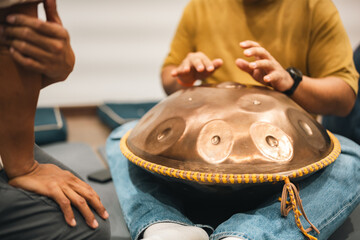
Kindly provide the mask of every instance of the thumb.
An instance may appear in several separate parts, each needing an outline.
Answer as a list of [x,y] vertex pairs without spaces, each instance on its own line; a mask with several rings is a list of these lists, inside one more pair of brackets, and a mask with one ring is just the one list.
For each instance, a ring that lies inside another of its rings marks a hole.
[[52,22],[58,23],[58,24],[62,25],[62,23],[57,11],[56,0],[45,0],[44,3],[44,7],[47,20],[47,21]]

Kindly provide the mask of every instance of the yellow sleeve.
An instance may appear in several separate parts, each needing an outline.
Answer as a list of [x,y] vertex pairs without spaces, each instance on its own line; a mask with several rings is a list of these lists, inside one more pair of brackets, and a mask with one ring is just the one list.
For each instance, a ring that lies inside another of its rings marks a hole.
[[316,1],[311,18],[311,24],[312,28],[310,40],[310,47],[308,55],[308,68],[310,77],[321,78],[319,77],[333,76],[340,77],[351,86],[356,94],[358,90],[358,78],[359,76],[355,68],[353,60],[353,51],[349,39],[338,12],[332,1],[328,0],[324,1]]
[[170,47],[170,51],[164,61],[162,68],[168,65],[180,65],[182,61],[186,56],[190,52],[195,52],[194,36],[195,38],[195,29],[194,18],[195,20],[193,2],[191,0],[184,10],[183,14],[176,31],[174,36]]

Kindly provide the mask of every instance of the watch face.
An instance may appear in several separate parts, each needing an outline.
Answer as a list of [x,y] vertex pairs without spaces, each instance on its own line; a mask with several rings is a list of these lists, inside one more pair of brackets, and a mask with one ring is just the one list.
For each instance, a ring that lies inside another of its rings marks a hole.
[[288,69],[289,73],[291,74],[294,79],[294,77],[298,78],[302,78],[302,74],[303,75],[301,71],[299,69],[292,67]]
[[288,68],[286,70],[290,75],[294,82],[293,86],[289,89],[283,92],[284,93],[289,96],[291,96],[294,92],[296,88],[297,88],[299,84],[302,80],[303,74],[302,76],[302,72],[299,69],[292,67]]

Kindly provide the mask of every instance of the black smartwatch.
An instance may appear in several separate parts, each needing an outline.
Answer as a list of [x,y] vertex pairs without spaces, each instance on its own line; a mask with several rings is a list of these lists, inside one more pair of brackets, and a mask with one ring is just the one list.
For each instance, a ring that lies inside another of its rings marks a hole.
[[291,88],[285,91],[282,92],[290,97],[294,92],[298,86],[299,84],[302,80],[303,76],[302,72],[298,69],[293,67],[290,67],[286,69],[286,70],[290,75],[294,81],[294,82]]

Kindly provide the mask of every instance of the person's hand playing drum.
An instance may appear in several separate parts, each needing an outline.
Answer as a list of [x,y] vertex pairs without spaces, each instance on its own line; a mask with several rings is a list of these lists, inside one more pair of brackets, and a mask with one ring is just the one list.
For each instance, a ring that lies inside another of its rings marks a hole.
[[[296,90],[292,92],[289,96],[296,102],[306,110],[311,113],[322,114],[332,114],[340,116],[345,116],[350,113],[356,98],[356,94],[349,85],[338,76],[328,76],[320,78],[309,77],[304,74],[301,78],[301,83],[296,84]],[[242,70],[248,73],[257,81],[265,85],[273,87],[277,91],[287,93],[285,92],[294,87],[295,81],[291,76],[269,52],[258,43],[253,41],[248,40],[240,43],[240,47],[244,48],[244,55],[247,57],[254,57],[256,61],[250,62],[240,58],[236,59],[236,65]]]
[[219,68],[223,63],[222,59],[217,58],[213,60],[209,59],[204,53],[200,52],[193,52],[189,53],[179,66],[171,71],[171,75],[179,79],[180,84],[187,85],[191,85],[197,80],[202,80],[213,74],[215,70]]
[[276,90],[282,92],[289,89],[293,85],[293,80],[290,75],[279,63],[269,52],[258,43],[253,41],[247,41],[240,42],[240,47],[244,48],[244,55],[247,57],[255,57],[256,60],[252,62],[249,62],[243,59],[239,58],[236,61],[236,65],[242,70],[248,73],[257,81],[265,85],[273,87]]
[[197,80],[203,80],[213,74],[223,63],[222,59],[218,58],[212,60],[202,52],[190,52],[185,58],[179,66],[171,65],[164,68],[162,73],[162,77],[165,91],[169,94],[179,89],[193,86],[194,82]]

